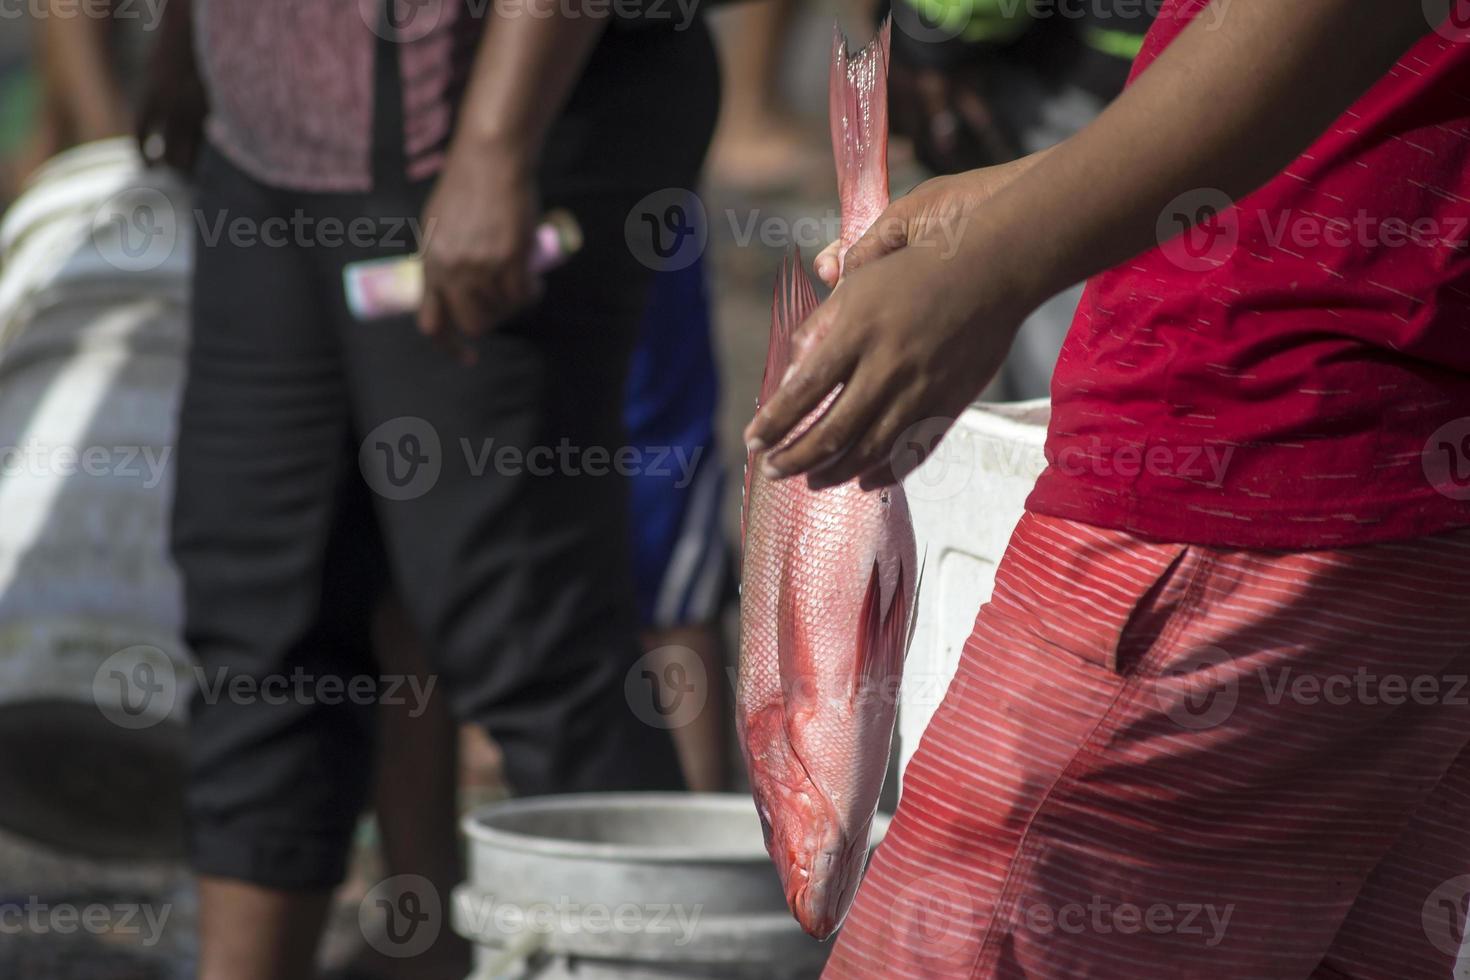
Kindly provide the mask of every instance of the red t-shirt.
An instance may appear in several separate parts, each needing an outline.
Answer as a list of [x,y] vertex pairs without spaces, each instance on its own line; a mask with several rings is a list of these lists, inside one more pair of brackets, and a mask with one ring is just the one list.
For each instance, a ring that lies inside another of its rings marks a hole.
[[[1429,535],[1470,525],[1470,31],[1439,24],[1281,175],[1231,209],[1224,198],[1218,217],[1171,241],[1167,230],[1225,197],[1207,190],[1186,195],[1159,220],[1163,245],[1091,281],[1056,367],[1047,455],[1050,464],[1027,503],[1029,510],[1164,540],[1222,546],[1304,549]],[[1146,41],[1135,76],[1196,16],[1212,17],[1208,0],[1169,0]]]

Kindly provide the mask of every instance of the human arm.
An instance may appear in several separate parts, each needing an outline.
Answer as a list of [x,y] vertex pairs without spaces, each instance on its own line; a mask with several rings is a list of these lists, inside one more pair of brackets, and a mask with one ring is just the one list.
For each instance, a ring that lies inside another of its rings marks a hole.
[[444,170],[427,204],[424,215],[426,292],[418,323],[423,333],[449,343],[481,334],[534,300],[540,285],[528,267],[539,202],[534,173],[546,135],[565,104],[607,24],[607,17],[571,12],[554,0],[526,0],[525,8],[509,14],[494,7],[477,54]]
[[[796,344],[796,368],[745,431],[752,448],[779,447],[764,460],[773,477],[805,474],[818,486],[859,478],[869,487],[901,479],[889,464],[889,450],[904,428],[928,418],[957,416],[996,372],[1023,318],[1055,292],[1157,245],[1157,218],[1183,191],[1214,187],[1237,199],[1277,174],[1431,28],[1420,4],[1391,0],[1215,0],[1093,125],[1028,165],[997,190],[990,187],[984,170],[960,177],[952,190],[959,200],[927,209],[967,215],[953,250],[857,246],[849,255],[844,282],[803,328]],[[781,441],[838,384],[844,389],[820,420],[788,446]],[[912,206],[901,200],[874,228],[911,225]],[[965,202],[972,190],[983,197],[979,205]]]

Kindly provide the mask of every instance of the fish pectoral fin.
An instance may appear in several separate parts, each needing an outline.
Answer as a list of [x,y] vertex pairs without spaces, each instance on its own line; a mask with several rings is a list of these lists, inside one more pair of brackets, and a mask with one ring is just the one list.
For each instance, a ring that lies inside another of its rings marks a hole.
[[901,670],[906,651],[911,618],[911,594],[905,583],[903,565],[899,565],[897,577],[887,608],[884,609],[880,565],[875,559],[864,598],[859,620],[852,694],[857,697],[865,685],[881,681]]

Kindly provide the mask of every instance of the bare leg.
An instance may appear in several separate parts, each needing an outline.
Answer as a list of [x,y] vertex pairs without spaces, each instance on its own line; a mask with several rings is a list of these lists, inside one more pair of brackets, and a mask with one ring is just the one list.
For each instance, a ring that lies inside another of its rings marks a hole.
[[199,883],[200,953],[198,980],[309,980],[314,974],[314,958],[331,894],[327,893],[286,892],[232,879],[202,876]]
[[[441,906],[448,913],[451,890],[464,878],[457,823],[458,734],[443,693],[436,682],[424,704],[416,701],[411,684],[401,684],[399,703],[380,705],[377,722],[379,735],[375,804],[387,876],[416,875],[426,878],[439,897]],[[461,980],[470,970],[470,945],[454,933],[447,920],[441,924],[435,944],[418,956],[396,959],[376,951],[364,951],[358,965],[379,976],[416,980]],[[379,612],[374,643],[384,675],[418,676],[421,691],[433,680],[421,645],[397,600],[389,600]]]
[[780,92],[781,67],[787,50],[786,37],[796,4],[791,0],[763,0],[738,6],[728,12],[728,30],[722,32],[725,67],[725,88],[721,119],[712,154],[711,171],[717,184],[752,190],[772,190],[801,182],[822,162],[818,142],[805,132],[783,104]]
[[706,678],[705,707],[692,721],[673,730],[675,744],[689,789],[698,792],[718,792],[728,788],[728,734],[726,730],[727,700],[723,643],[717,625],[672,628],[646,633],[643,646],[649,651],[664,649],[669,650],[667,662],[654,665],[654,669],[662,674],[669,664],[677,663],[684,668],[684,676]]

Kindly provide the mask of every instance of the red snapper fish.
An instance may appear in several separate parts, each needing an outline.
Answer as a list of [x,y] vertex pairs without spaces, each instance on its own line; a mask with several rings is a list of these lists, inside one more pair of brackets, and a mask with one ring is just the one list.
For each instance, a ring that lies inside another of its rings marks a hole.
[[[773,482],[762,475],[752,455],[746,473],[737,726],[766,840],[794,915],[808,933],[825,940],[839,927],[851,903],[865,867],[871,827],[889,759],[899,679],[908,643],[918,582],[915,537],[902,487],[866,492],[854,483],[814,492],[801,479]],[[832,66],[831,123],[840,181],[844,252],[887,207],[887,73],[890,29],[886,26],[875,41],[855,55],[838,31]],[[772,328],[761,401],[771,397],[790,365],[792,332],[817,308],[817,296],[799,255],[787,257],[776,284]],[[830,403],[831,397],[797,428],[802,432]]]

